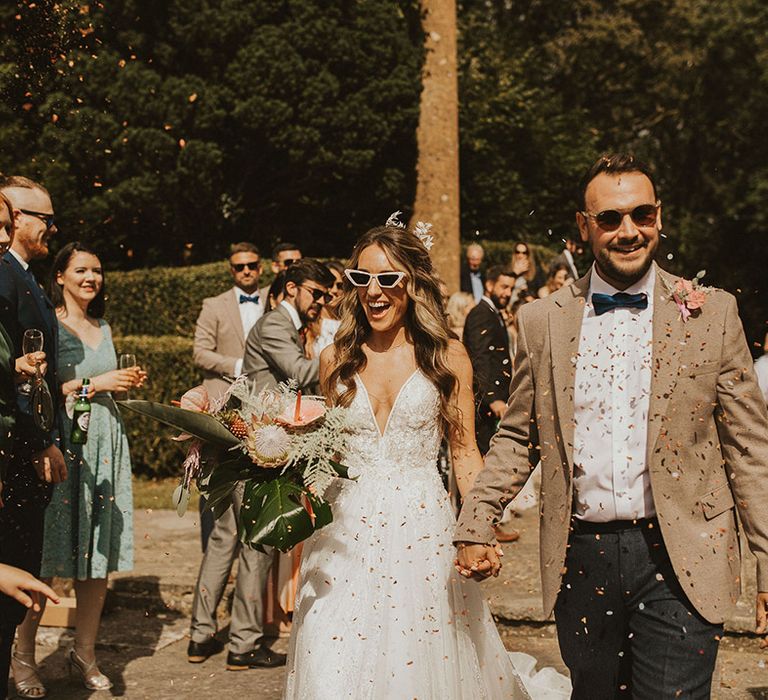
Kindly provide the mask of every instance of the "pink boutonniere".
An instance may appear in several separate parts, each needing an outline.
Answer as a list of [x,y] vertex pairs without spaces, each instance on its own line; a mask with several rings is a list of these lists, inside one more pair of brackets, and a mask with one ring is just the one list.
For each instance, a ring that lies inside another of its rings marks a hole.
[[681,319],[685,322],[692,316],[698,315],[705,303],[712,288],[701,285],[700,280],[704,277],[705,271],[700,271],[693,280],[678,279],[672,291],[671,289],[671,297],[678,307],[681,315]]

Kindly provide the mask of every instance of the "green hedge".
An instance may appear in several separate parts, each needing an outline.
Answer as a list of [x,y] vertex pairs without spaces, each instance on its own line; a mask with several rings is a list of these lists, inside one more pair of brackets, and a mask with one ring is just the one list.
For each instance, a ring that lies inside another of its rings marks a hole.
[[[168,403],[172,400],[177,400],[185,390],[201,382],[202,376],[192,362],[192,339],[170,336],[115,336],[114,343],[118,353],[125,352],[136,353],[138,363],[150,373],[145,388],[131,392],[131,398],[139,398]],[[141,417],[129,411],[122,412],[127,429],[134,473],[144,476],[158,477],[179,475],[185,448],[171,440],[174,432],[146,418]]]
[[[179,336],[193,338],[196,320],[204,298],[217,295],[230,287],[231,279],[226,262],[218,262],[194,266],[167,268],[154,268],[124,272],[116,271],[108,273],[108,296],[107,316],[115,335]],[[490,265],[510,263],[514,242],[484,241],[482,244],[486,252],[486,263]],[[540,267],[545,268],[557,252],[544,246],[532,245],[536,260]],[[268,284],[273,277],[269,260],[264,260],[264,271],[261,278],[262,286]]]
[[[108,297],[107,316],[115,335],[180,336],[190,338],[194,336],[195,322],[202,306],[203,299],[226,291],[233,284],[226,262],[217,262],[202,265],[170,268],[153,268],[124,272],[116,271],[108,273],[107,280]],[[269,260],[265,260],[261,281],[264,286],[273,278]]]
[[[110,273],[108,277],[108,291],[110,299],[107,309],[107,318],[113,329],[116,351],[136,353],[139,362],[150,373],[146,388],[131,395],[137,398],[144,398],[165,403],[178,399],[185,390],[201,382],[202,375],[193,364],[192,357],[194,327],[203,299],[224,292],[231,284],[226,262],[219,262],[196,266],[152,269]],[[128,432],[134,472],[140,475],[158,477],[179,475],[185,448],[169,439],[174,433],[149,420],[125,411],[124,418]],[[483,242],[487,264],[508,264],[511,259],[513,242]],[[532,245],[539,266],[545,267],[554,254],[551,249]],[[268,259],[264,264],[263,284],[267,284],[272,276]]]

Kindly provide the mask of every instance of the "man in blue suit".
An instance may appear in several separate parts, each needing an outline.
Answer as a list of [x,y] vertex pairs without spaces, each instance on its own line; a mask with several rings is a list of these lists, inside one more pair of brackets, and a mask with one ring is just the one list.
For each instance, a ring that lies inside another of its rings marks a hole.
[[[58,404],[59,392],[56,363],[57,353],[57,322],[53,306],[37,282],[29,267],[31,261],[44,258],[48,255],[48,241],[56,232],[51,199],[44,187],[24,177],[5,177],[0,180],[0,191],[10,200],[17,230],[11,248],[0,261],[0,321],[12,340],[14,357],[23,355],[23,336],[26,329],[42,330],[47,363],[45,379],[55,403]],[[58,430],[42,431],[34,422],[27,394],[17,393],[17,427],[3,492],[4,505],[0,510],[0,563],[17,567],[38,576],[42,551],[44,512],[50,498],[51,484],[62,481],[66,476],[66,467],[63,455],[57,446]],[[27,608],[8,596],[0,595],[0,640],[12,639],[16,627],[24,618]]]

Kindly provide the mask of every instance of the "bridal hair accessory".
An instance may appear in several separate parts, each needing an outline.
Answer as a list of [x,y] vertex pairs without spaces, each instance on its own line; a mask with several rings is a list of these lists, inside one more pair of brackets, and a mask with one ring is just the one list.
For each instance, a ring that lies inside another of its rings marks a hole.
[[[413,228],[412,232],[420,241],[429,252],[434,244],[434,236],[429,233],[433,224],[421,221],[416,223],[415,227]],[[406,224],[400,221],[399,216],[403,213],[400,211],[395,211],[386,221],[385,226],[407,230]]]
[[676,304],[680,311],[681,318],[685,323],[691,316],[698,315],[713,288],[701,285],[700,281],[706,275],[706,270],[700,270],[692,280],[678,279],[671,290],[667,287],[670,292],[670,297]]

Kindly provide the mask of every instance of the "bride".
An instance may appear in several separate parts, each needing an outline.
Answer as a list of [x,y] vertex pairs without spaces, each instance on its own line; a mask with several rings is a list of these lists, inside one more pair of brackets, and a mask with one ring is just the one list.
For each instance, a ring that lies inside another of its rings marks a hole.
[[426,247],[414,233],[389,225],[372,229],[361,238],[353,251],[335,344],[321,353],[321,383],[329,402],[349,407],[352,427],[348,450],[342,458],[356,480],[336,480],[327,495],[333,506],[334,521],[305,542],[289,650],[285,698],[316,700],[345,698],[379,700],[406,698],[460,700],[530,698],[503,646],[479,586],[456,573],[452,537],[455,519],[436,467],[442,435],[448,435],[458,487],[462,495],[468,492],[483,462],[474,440],[474,405],[471,364],[461,343],[451,339],[442,310],[439,284]]

